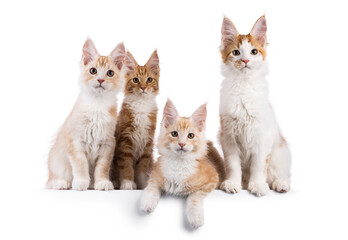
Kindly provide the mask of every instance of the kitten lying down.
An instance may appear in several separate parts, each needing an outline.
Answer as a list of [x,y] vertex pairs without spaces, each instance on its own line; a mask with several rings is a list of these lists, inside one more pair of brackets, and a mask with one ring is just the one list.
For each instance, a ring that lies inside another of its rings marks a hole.
[[150,177],[148,185],[145,189],[141,201],[141,207],[143,211],[150,213],[155,209],[160,198],[162,191],[171,194],[183,196],[188,196],[187,201],[187,215],[189,223],[194,227],[198,227],[202,226],[204,222],[203,203],[205,196],[218,187],[220,182],[225,178],[224,165],[222,159],[217,151],[211,143],[206,141],[204,131],[207,111],[205,105],[200,106],[189,118],[185,117],[180,117],[175,107],[169,99],[165,105],[158,143],[158,148],[160,156],[154,167]]

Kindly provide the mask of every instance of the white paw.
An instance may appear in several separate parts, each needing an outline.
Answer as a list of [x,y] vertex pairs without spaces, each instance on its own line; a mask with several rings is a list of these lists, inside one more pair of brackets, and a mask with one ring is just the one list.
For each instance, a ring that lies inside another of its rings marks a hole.
[[66,180],[62,179],[57,179],[59,180],[53,180],[49,182],[46,186],[46,188],[52,189],[63,190],[70,189],[71,187],[71,183]]
[[204,223],[204,215],[203,210],[195,210],[193,211],[188,213],[188,220],[190,224],[193,228],[197,228],[201,227]]
[[158,203],[159,199],[159,197],[158,196],[153,194],[150,192],[148,192],[145,190],[141,199],[141,209],[145,212],[150,213],[154,211]]
[[267,194],[269,190],[269,187],[267,183],[265,182],[256,182],[251,181],[248,185],[248,190],[252,193],[259,197],[259,196],[263,196]]
[[132,190],[137,188],[136,183],[134,181],[130,181],[130,180],[125,179],[121,182],[120,189],[123,190]]
[[239,182],[235,182],[231,180],[228,179],[228,180],[223,181],[220,186],[220,189],[223,190],[228,193],[238,193],[242,188],[241,183]]
[[109,190],[113,190],[114,188],[113,184],[107,179],[104,179],[100,180],[94,183],[94,189],[97,190],[103,190],[107,191]]
[[278,192],[284,193],[289,191],[290,189],[290,183],[288,181],[284,180],[275,180],[272,184],[271,188],[274,190]]
[[87,179],[74,179],[72,185],[72,189],[74,190],[83,191],[88,189],[90,183],[90,179],[86,178]]

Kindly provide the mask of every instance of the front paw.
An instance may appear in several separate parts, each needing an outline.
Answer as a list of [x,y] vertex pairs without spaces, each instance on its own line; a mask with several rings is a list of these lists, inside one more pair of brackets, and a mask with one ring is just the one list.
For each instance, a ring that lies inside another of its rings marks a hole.
[[231,180],[227,179],[228,180],[223,181],[220,186],[220,189],[223,190],[228,193],[238,193],[242,188],[241,183],[239,182],[235,182]]
[[196,211],[189,212],[187,216],[190,224],[193,228],[197,228],[201,227],[204,223],[204,215],[203,210],[194,210]]
[[107,191],[109,190],[113,190],[114,188],[113,184],[107,179],[104,179],[100,180],[94,183],[94,189],[97,190],[103,190]]
[[90,183],[90,179],[87,178],[83,179],[85,178],[81,178],[77,179],[74,179],[72,183],[72,189],[74,190],[83,191],[88,189]]
[[123,180],[122,181],[120,187],[121,190],[132,190],[137,188],[136,183],[134,181],[130,181],[130,180],[125,179]]
[[154,196],[151,192],[146,192],[146,190],[145,190],[141,199],[141,208],[144,212],[149,213],[153,212],[158,204],[159,198],[158,196]]
[[290,189],[290,183],[288,181],[284,180],[276,180],[272,183],[272,187],[271,188],[276,191],[282,193],[288,192]]
[[265,182],[258,182],[251,181],[248,185],[248,190],[252,193],[259,197],[267,194],[269,190],[269,187],[267,183]]

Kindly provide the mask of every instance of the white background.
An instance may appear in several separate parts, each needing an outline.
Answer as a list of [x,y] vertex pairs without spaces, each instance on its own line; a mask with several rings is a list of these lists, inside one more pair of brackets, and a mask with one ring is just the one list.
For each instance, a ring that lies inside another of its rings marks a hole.
[[[218,1],[122,1],[9,1],[0,3],[0,53],[1,83],[0,92],[1,115],[0,134],[1,158],[0,239],[217,239],[221,237],[233,239],[347,239],[347,174],[348,160],[346,150],[348,146],[347,83],[347,17],[345,1],[244,1],[240,0]],[[141,191],[81,192],[44,190],[47,173],[46,161],[52,138],[70,111],[78,94],[79,63],[82,52],[82,46],[87,36],[91,37],[100,53],[106,55],[120,42],[124,43],[140,64],[145,63],[153,50],[157,47],[161,66],[160,93],[158,104],[161,112],[167,97],[171,98],[182,116],[189,115],[201,104],[208,101],[207,136],[217,144],[219,91],[221,80],[219,47],[222,18],[224,13],[234,22],[240,33],[248,33],[256,20],[265,12],[268,24],[268,50],[270,97],[283,132],[290,144],[293,153],[292,180],[292,191],[285,194],[272,193],[259,199],[246,191],[233,195],[216,190],[205,200],[205,226],[193,232],[187,226],[184,213],[184,200],[172,197],[162,198],[155,212],[148,216],[140,214],[138,210]]]

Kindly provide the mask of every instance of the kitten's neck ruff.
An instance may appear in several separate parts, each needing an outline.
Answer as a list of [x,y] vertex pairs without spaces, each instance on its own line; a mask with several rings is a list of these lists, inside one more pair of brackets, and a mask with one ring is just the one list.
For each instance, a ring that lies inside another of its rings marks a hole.
[[151,112],[155,110],[157,110],[156,97],[158,96],[155,94],[150,94],[152,93],[144,95],[129,94],[124,97],[124,103],[128,104],[132,108],[138,112],[142,112],[146,113]]
[[265,77],[268,73],[268,67],[267,62],[264,62],[261,66],[255,69],[243,70],[243,71],[236,69],[228,64],[229,65],[223,64],[221,66],[221,72],[225,79],[229,79],[235,81],[251,82],[256,81],[261,81],[259,80],[265,81]]
[[88,89],[81,89],[78,99],[78,102],[92,109],[95,108],[96,110],[100,109],[109,108],[112,106],[117,106],[117,92],[115,91],[107,91],[100,93],[95,93],[91,91]]

